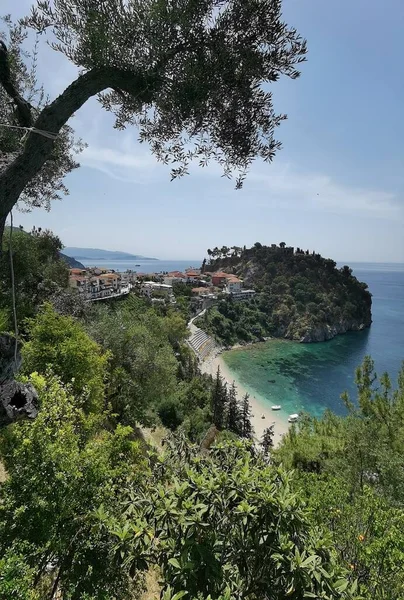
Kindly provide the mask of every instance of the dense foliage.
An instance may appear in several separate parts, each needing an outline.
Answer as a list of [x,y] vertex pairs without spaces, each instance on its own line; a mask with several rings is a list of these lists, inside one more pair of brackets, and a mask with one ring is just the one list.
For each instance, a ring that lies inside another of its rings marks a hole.
[[211,452],[202,456],[179,438],[172,440],[170,451],[162,460],[162,474],[145,515],[149,518],[155,517],[157,542],[155,553],[157,562],[162,569],[163,582],[175,593],[186,591],[189,598],[235,599],[242,598],[258,600],[270,596],[273,600],[311,598],[352,598],[355,593],[355,584],[349,585],[347,570],[337,565],[331,542],[320,530],[310,526],[308,516],[299,498],[292,493],[290,477],[281,470],[269,466],[264,458],[246,442],[228,442],[212,448]]
[[134,426],[137,422],[148,422],[152,417],[152,412],[158,404],[173,397],[176,391],[178,362],[174,354],[172,344],[179,343],[186,337],[186,329],[184,321],[177,322],[176,315],[160,316],[140,298],[130,297],[127,301],[106,307],[98,307],[91,315],[87,327],[93,338],[110,353],[108,382],[106,395],[120,421]]
[[[96,306],[78,302],[78,294],[67,290],[66,267],[59,261],[60,242],[50,232],[16,233],[15,262],[23,303],[17,293],[22,339],[23,370],[18,377],[33,384],[39,394],[40,410],[36,421],[10,425],[0,436],[0,455],[7,473],[0,487],[0,599],[31,600],[138,600],[150,572],[156,573],[163,599],[262,600],[270,589],[273,600],[312,598],[351,600],[395,600],[404,596],[404,509],[403,449],[404,445],[404,368],[395,391],[386,375],[376,380],[370,358],[357,372],[358,402],[344,398],[350,414],[344,418],[327,413],[322,420],[305,418],[288,433],[279,449],[273,449],[273,428],[266,429],[260,448],[252,443],[251,411],[247,395],[240,401],[233,386],[227,386],[218,371],[215,378],[201,375],[186,340],[188,332],[182,311],[170,306],[156,305],[134,295]],[[158,453],[147,446],[138,427],[161,425],[176,432]],[[365,291],[346,268],[341,273],[318,258],[300,255],[292,263],[300,266],[314,260],[329,269],[335,285]],[[35,281],[25,276],[25,260],[43,284],[29,299]],[[228,309],[246,313],[252,305],[229,301]],[[4,295],[3,323],[9,323],[8,296]],[[280,261],[286,278],[287,260]],[[2,273],[2,290],[9,274]],[[266,295],[264,286],[256,301]]]
[[257,243],[253,248],[238,251],[229,256],[214,260],[206,267],[209,271],[224,270],[243,278],[245,286],[255,288],[257,296],[245,302],[236,302],[229,298],[221,300],[196,324],[212,334],[221,342],[228,345],[238,342],[262,340],[266,336],[282,337],[303,341],[322,341],[349,330],[356,330],[371,325],[371,295],[367,289],[367,285],[358,281],[347,266],[337,270],[335,261],[299,251],[290,254],[287,249],[267,247]]
[[[129,487],[136,486],[146,473],[146,465],[137,444],[130,440],[131,429],[119,426],[112,432],[105,428],[108,414],[86,415],[78,399],[53,376],[47,379],[34,374],[31,380],[40,394],[41,410],[35,422],[10,427],[3,436],[1,451],[9,476],[0,487],[0,553],[5,571],[0,571],[0,598],[27,600],[37,598],[54,598],[58,589],[66,600],[97,599],[127,599],[136,581],[129,575],[129,567],[116,556],[116,535],[102,527],[100,514],[103,506],[108,507],[109,515],[119,514],[123,495]],[[13,570],[20,562],[23,566],[20,579]]]
[[377,379],[371,358],[367,358],[357,372],[358,401],[354,404],[345,396],[350,415],[344,418],[328,413],[320,420],[306,418],[299,426],[298,431],[293,427],[279,448],[272,453],[273,460],[287,468],[293,468],[297,475],[294,481],[295,491],[306,500],[311,513],[312,522],[330,530],[341,563],[347,565],[359,582],[361,595],[368,600],[391,600],[404,597],[404,479],[403,475],[404,453],[404,364],[398,379],[397,389],[393,389],[387,374]]
[[95,411],[99,410],[103,404],[107,364],[109,357],[96,342],[88,336],[78,322],[72,318],[59,315],[55,312],[51,304],[44,304],[36,318],[28,321],[27,330],[29,340],[24,345],[22,351],[24,372],[29,374],[37,370],[44,375],[50,368],[66,384],[71,384],[73,392],[78,397],[82,397],[87,409]]
[[[29,234],[19,229],[13,229],[11,240],[14,273],[17,315],[20,326],[23,326],[23,320],[27,317],[32,317],[41,303],[49,299],[68,285],[68,269],[66,264],[60,257],[59,253],[62,247],[60,239],[49,231],[45,230],[34,230]],[[11,265],[9,253],[10,239],[10,231],[8,227],[3,242],[3,254],[0,261],[0,309],[8,316],[5,320],[4,329],[12,327],[12,290]]]
[[1,450],[9,478],[0,486],[0,598],[31,600],[60,597],[66,600],[126,600],[139,597],[144,571],[156,565],[159,569],[165,598],[178,598],[186,594],[191,598],[231,599],[244,598],[258,600],[271,588],[273,599],[312,597],[347,600],[355,595],[355,584],[349,583],[346,569],[339,566],[329,538],[312,525],[301,501],[291,490],[291,478],[281,470],[269,466],[265,458],[248,445],[231,441],[213,448],[209,454],[202,455],[181,436],[172,439],[164,455],[146,454],[131,439],[131,428],[119,426],[113,431],[105,429],[109,416],[102,412],[88,416],[67,388],[56,378],[34,375],[31,380],[39,391],[42,409],[35,422],[14,425],[3,435]]

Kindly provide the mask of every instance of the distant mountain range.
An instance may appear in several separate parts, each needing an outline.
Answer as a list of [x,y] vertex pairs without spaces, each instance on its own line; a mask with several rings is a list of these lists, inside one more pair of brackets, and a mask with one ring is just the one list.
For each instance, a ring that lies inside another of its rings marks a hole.
[[77,260],[92,261],[102,261],[106,260],[111,261],[123,261],[127,260],[131,261],[138,260],[149,260],[153,261],[159,259],[117,251],[109,251],[101,249],[72,247],[66,247],[62,250],[64,254]]

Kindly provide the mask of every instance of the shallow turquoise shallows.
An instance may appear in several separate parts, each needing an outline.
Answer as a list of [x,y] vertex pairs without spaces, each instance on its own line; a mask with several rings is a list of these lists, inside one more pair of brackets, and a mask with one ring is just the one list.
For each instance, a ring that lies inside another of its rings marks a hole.
[[367,282],[373,297],[373,323],[370,329],[360,332],[341,335],[328,342],[313,344],[302,344],[281,340],[276,340],[224,353],[224,360],[238,381],[248,388],[251,394],[259,397],[268,405],[281,404],[284,415],[303,410],[318,417],[328,408],[341,415],[346,412],[339,395],[346,390],[355,398],[355,370],[366,355],[371,355],[375,362],[377,374],[388,371],[395,380],[404,358],[404,265],[392,264],[351,264],[357,279]]

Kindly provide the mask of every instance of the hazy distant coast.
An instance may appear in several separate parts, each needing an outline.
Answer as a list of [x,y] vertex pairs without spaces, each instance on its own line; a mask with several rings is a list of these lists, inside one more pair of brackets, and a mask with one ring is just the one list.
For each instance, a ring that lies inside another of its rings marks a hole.
[[63,249],[64,254],[77,260],[84,261],[88,260],[95,261],[158,261],[158,259],[153,257],[147,257],[140,255],[135,255],[130,253],[118,251],[110,251],[101,249],[93,248],[67,247]]

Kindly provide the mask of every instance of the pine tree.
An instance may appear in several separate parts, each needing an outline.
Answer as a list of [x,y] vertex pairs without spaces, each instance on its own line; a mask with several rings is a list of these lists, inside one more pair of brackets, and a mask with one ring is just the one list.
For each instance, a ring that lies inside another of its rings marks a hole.
[[216,376],[212,392],[212,406],[213,422],[219,430],[223,429],[225,425],[225,416],[227,400],[227,390],[226,385],[223,380],[220,374],[220,367],[218,367]]
[[267,456],[274,445],[273,436],[274,438],[274,425],[272,425],[265,429],[262,437],[261,444],[264,454],[265,455]]
[[242,417],[242,412],[240,408],[239,402],[237,398],[236,389],[234,381],[228,393],[228,399],[227,422],[227,429],[238,435],[242,435],[243,426]]
[[241,419],[242,431],[241,435],[245,438],[252,439],[254,432],[251,422],[251,416],[252,416],[250,403],[249,402],[249,395],[246,393],[242,400],[241,409]]

